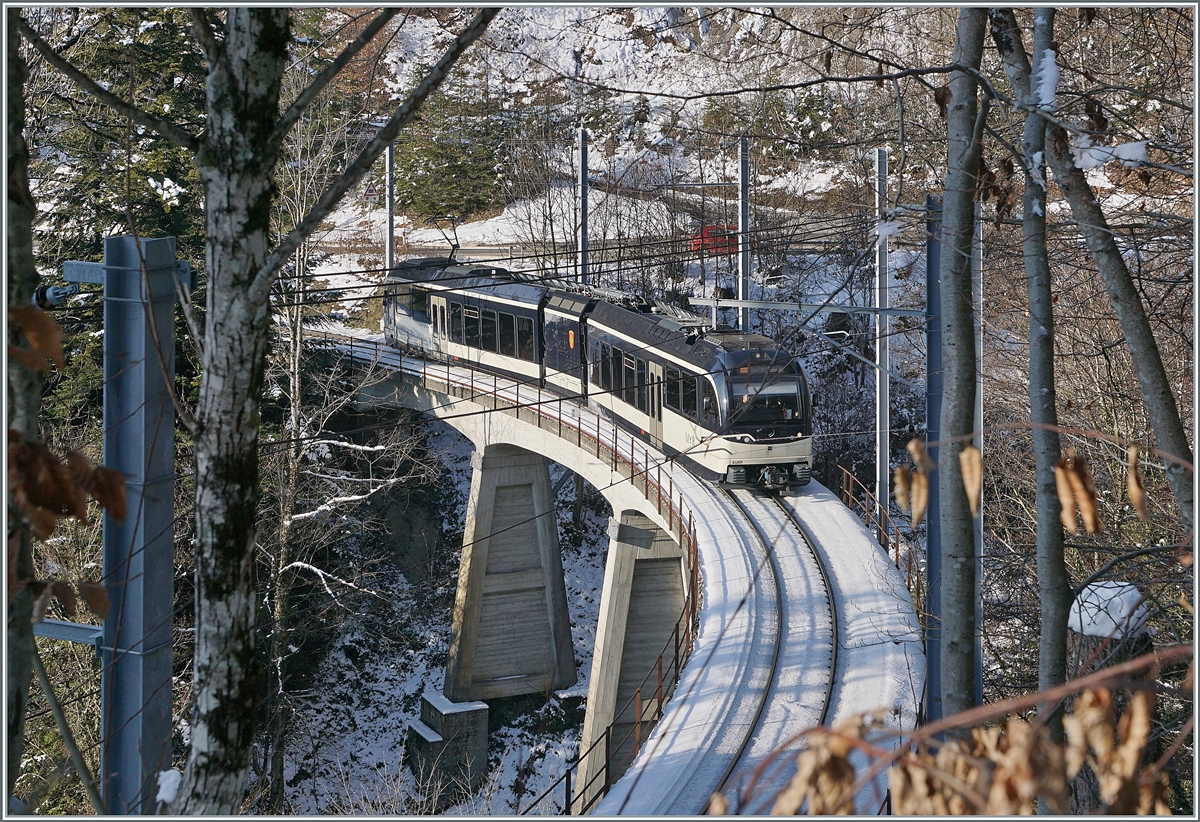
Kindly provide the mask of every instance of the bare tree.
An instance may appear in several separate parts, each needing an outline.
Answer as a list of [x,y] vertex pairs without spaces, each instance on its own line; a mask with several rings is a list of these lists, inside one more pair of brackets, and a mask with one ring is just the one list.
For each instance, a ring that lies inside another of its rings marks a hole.
[[278,271],[353,185],[358,183],[391,140],[414,119],[422,104],[442,83],[465,49],[483,33],[498,10],[482,10],[471,20],[421,82],[308,214],[274,249],[270,249],[270,210],[277,191],[273,177],[286,137],[313,100],[398,11],[385,10],[282,112],[279,92],[290,39],[288,9],[228,8],[219,33],[203,9],[192,9],[193,33],[208,62],[206,131],[199,135],[138,109],[89,78],[20,19],[12,20],[29,43],[88,94],[115,108],[141,126],[158,131],[193,152],[205,191],[208,288],[202,356],[203,374],[195,420],[197,601],[194,668],[195,694],[190,755],[173,813],[233,813],[242,801],[254,733],[258,680],[253,634],[255,603],[252,572],[258,512],[258,427],[270,320],[267,302]]
[[[1052,282],[1046,247],[1046,184],[1044,173],[1045,122],[1037,110],[1040,103],[1037,93],[1040,77],[1032,73],[1015,16],[1011,9],[990,10],[993,35],[1007,75],[1020,103],[1029,109],[1025,119],[1021,160],[1025,175],[1022,211],[1023,253],[1029,308],[1029,391],[1036,469],[1037,564],[1041,615],[1038,686],[1041,691],[1062,683],[1066,680],[1067,622],[1072,593],[1065,566],[1063,535],[1054,472],[1060,457],[1054,362],[1054,318]],[[1035,55],[1051,48],[1054,8],[1037,9],[1033,45]],[[1056,712],[1050,724],[1056,734],[1062,733],[1061,716]]]
[[942,442],[938,450],[940,523],[942,544],[942,604],[941,625],[942,709],[947,716],[975,706],[974,649],[976,605],[976,572],[973,523],[964,488],[958,456],[974,429],[976,350],[971,268],[976,181],[980,158],[981,121],[986,118],[986,101],[982,113],[977,100],[977,82],[971,71],[978,71],[981,62],[987,10],[967,7],[960,11],[953,62],[960,67],[951,74],[947,121],[948,156],[943,211],[941,318],[944,394],[940,423]]
[[[20,49],[19,9],[6,9],[7,21],[6,63],[8,184],[7,189],[7,306],[12,307],[29,305],[39,281],[34,261],[32,227],[37,211],[28,185],[29,150],[24,137],[25,117],[24,84],[29,72]],[[31,532],[19,512],[14,509],[10,486],[8,502],[8,546],[7,691],[6,704],[8,756],[6,778],[7,792],[10,796],[20,767],[27,700],[33,672],[34,645],[32,624],[33,596],[31,589],[18,587],[20,582],[34,579]],[[40,375],[10,355],[8,359],[8,428],[22,439],[36,439],[38,431],[38,413],[41,389]],[[21,347],[28,340],[19,323],[10,321],[8,345]]]

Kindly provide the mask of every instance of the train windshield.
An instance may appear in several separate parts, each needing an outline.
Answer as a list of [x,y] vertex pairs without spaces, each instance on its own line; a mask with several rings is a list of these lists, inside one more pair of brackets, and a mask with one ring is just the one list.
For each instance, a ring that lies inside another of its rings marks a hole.
[[731,395],[729,430],[732,434],[746,434],[757,440],[793,437],[806,433],[805,406],[800,394],[801,384],[793,379],[786,379],[770,385],[746,382],[731,382]]

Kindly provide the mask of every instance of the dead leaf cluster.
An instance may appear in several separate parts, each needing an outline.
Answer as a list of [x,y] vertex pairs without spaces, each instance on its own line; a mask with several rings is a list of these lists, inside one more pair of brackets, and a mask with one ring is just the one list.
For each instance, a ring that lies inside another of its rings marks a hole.
[[1112,694],[1107,688],[1082,693],[1074,711],[1063,719],[1067,736],[1066,765],[1068,776],[1073,778],[1086,763],[1096,776],[1100,786],[1100,797],[1108,814],[1170,814],[1165,798],[1168,781],[1165,772],[1158,772],[1153,764],[1142,766],[1143,754],[1150,740],[1155,698],[1151,690],[1137,690],[1114,728]]
[[[1104,814],[1170,814],[1166,799],[1169,778],[1152,764],[1142,766],[1150,739],[1155,696],[1148,690],[1137,690],[1114,728],[1113,696],[1107,688],[1084,691],[1064,719],[1067,743],[1054,742],[1046,725],[1014,715],[995,725],[972,728],[968,739],[937,743],[935,752],[924,744],[900,754],[887,772],[893,814],[918,816],[1034,814],[1041,808],[1055,814],[1070,814],[1070,784],[1086,763],[1100,783]],[[857,775],[849,757],[854,748],[862,746],[877,717],[866,713],[837,724],[832,730],[818,729],[808,734],[808,746],[798,754],[796,774],[775,800],[771,815],[853,814]],[[729,807],[726,797],[714,793],[707,812],[711,815],[724,815]]]
[[835,725],[831,731],[819,730],[809,737],[809,745],[797,755],[797,771],[787,786],[777,797],[771,811],[771,815],[797,815],[803,807],[808,814],[827,815],[833,814],[844,815],[854,814],[854,800],[855,770],[848,756],[871,723],[867,714],[848,718]]
[[9,324],[19,326],[30,346],[28,349],[8,344],[8,356],[34,372],[46,370],[52,361],[60,369],[65,368],[65,360],[62,348],[63,330],[54,320],[52,316],[35,305],[30,304],[8,309]]
[[87,522],[87,500],[89,496],[101,504],[117,520],[123,520],[127,512],[124,476],[104,466],[92,466],[88,459],[78,451],[68,452],[64,461],[57,456],[41,441],[26,441],[16,430],[8,429],[7,477],[13,504],[22,512],[35,534],[44,541],[52,535],[59,517],[71,516]]
[[1075,449],[1068,447],[1054,470],[1057,491],[1061,508],[1061,520],[1064,527],[1072,534],[1078,533],[1076,514],[1077,508],[1088,534],[1095,535],[1103,531],[1097,506],[1097,492],[1090,469],[1084,457],[1076,453]]
[[893,492],[897,505],[902,511],[911,512],[912,521],[911,527],[915,529],[922,522],[928,506],[929,494],[929,474],[936,470],[936,465],[930,457],[923,440],[915,438],[905,446],[912,456],[915,465],[908,467],[898,466],[893,473]]
[[1135,445],[1130,445],[1127,450],[1127,492],[1131,503],[1134,507],[1139,520],[1144,521],[1148,520],[1146,497],[1139,468],[1139,448]]

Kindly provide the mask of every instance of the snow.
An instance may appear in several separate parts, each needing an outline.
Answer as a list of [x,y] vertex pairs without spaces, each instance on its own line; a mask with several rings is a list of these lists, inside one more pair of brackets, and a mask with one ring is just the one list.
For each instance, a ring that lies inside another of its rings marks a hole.
[[884,242],[887,238],[899,236],[904,228],[901,223],[894,221],[884,221],[877,224],[875,229],[879,242]]
[[1068,627],[1086,636],[1124,638],[1145,632],[1149,614],[1143,596],[1133,584],[1114,581],[1099,581],[1087,585],[1072,604],[1068,620]]
[[1070,149],[1076,168],[1083,170],[1096,169],[1113,160],[1119,160],[1124,167],[1135,168],[1149,161],[1147,150],[1148,141],[1139,141],[1110,147],[1094,145],[1091,139],[1086,135],[1080,134],[1073,140]]
[[1060,76],[1060,71],[1056,62],[1056,52],[1052,49],[1045,49],[1035,69],[1035,75],[1037,79],[1036,94],[1036,102],[1039,108],[1046,111],[1052,111],[1056,109],[1056,91]]
[[157,779],[158,790],[155,801],[158,802],[169,804],[175,801],[182,778],[182,773],[175,769],[170,769],[159,772]]

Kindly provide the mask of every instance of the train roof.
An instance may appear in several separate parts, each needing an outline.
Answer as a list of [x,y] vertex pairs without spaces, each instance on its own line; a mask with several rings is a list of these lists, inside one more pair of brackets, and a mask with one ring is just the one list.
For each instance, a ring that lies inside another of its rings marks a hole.
[[406,261],[392,269],[388,279],[423,283],[451,292],[477,292],[529,303],[533,308],[538,305],[547,291],[545,287],[522,282],[506,269],[484,264],[455,264],[447,258],[424,258]]
[[681,327],[679,323],[664,317],[634,312],[606,302],[598,302],[592,312],[592,321],[624,334],[703,369],[708,369],[717,362],[719,351],[718,347],[691,330]]

